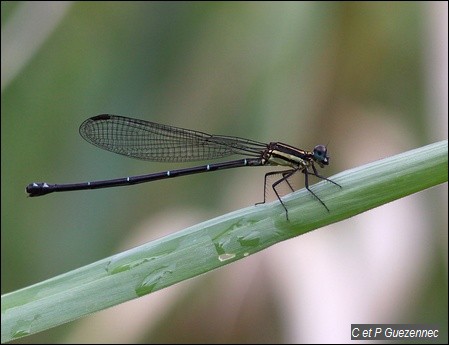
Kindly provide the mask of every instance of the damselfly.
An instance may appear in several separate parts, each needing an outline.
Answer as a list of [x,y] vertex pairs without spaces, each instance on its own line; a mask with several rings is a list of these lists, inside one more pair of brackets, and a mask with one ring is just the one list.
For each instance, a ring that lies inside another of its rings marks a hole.
[[[283,175],[280,179],[273,183],[272,187],[277,197],[284,209],[288,221],[288,211],[277,190],[277,186],[285,181],[289,187],[293,191],[288,179],[297,172],[302,172],[305,177],[305,188],[329,211],[328,207],[309,187],[309,175],[313,175],[321,179],[328,181],[341,188],[339,184],[319,174],[316,168],[315,163],[322,168],[330,163],[326,146],[318,145],[311,151],[302,150],[280,142],[271,142],[267,144],[247,139],[232,136],[212,135],[197,131],[179,128],[147,121],[114,115],[103,114],[88,119],[81,124],[79,131],[81,135],[86,141],[103,149],[126,156],[150,161],[167,162],[183,162],[215,159],[235,155],[244,155],[248,158],[188,168],[172,170],[156,173],[108,180],[67,184],[32,183],[25,188],[30,197],[40,196],[54,192],[104,188],[136,184],[168,178],[204,172],[248,166],[287,166],[287,170],[265,173],[264,184],[265,192],[267,184],[267,177],[278,174]],[[259,203],[265,203],[266,195],[264,191],[264,200]]]

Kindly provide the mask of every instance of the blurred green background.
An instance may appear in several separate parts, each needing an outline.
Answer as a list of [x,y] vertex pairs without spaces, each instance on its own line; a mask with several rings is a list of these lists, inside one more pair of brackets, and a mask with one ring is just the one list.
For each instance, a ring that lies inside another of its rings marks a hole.
[[[262,201],[264,169],[239,169],[187,177],[124,188],[53,194],[39,198],[27,198],[24,187],[31,182],[65,183],[114,178],[184,167],[134,160],[97,149],[82,140],[77,129],[86,118],[104,113],[129,116],[212,133],[245,137],[264,142],[280,141],[309,150],[319,143],[330,145],[331,165],[321,172],[327,175],[447,138],[447,2],[410,2],[392,3],[340,2],[5,2],[1,3],[2,34],[1,159],[1,294],[23,288],[204,220]],[[15,343],[198,342],[202,343],[349,342],[350,323],[439,323],[443,331],[442,342],[447,342],[448,303],[447,250],[447,184],[384,206],[348,220],[280,244],[224,268],[164,290],[21,340]]]

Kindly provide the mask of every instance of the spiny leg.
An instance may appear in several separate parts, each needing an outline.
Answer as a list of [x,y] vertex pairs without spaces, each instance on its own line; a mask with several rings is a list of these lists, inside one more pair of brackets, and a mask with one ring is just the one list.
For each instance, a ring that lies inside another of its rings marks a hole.
[[309,172],[308,173],[315,176],[319,178],[327,181],[330,182],[339,187],[342,188],[342,186],[335,182],[319,174],[315,166],[313,165],[312,164],[313,173]]
[[288,179],[289,177],[293,175],[294,174],[290,174],[288,173],[292,170],[288,170],[283,172],[282,171],[282,175],[285,179],[286,175],[287,177],[285,180],[285,181],[290,188],[293,193],[295,191],[291,185],[289,180]]
[[299,170],[297,169],[291,169],[293,170],[289,170],[283,171],[281,172],[283,176],[282,178],[274,183],[273,182],[272,188],[281,204],[285,210],[286,214],[286,218],[288,222],[289,221],[288,214],[288,210],[285,205],[276,189],[276,186],[285,181],[287,181],[288,184],[292,190],[293,190],[289,182],[288,183],[288,178],[289,178]]
[[[287,180],[286,181],[293,193],[294,190],[291,185],[289,181],[287,179],[293,174],[289,174],[293,171],[297,172],[296,171],[298,170],[294,170],[290,169],[288,170],[280,171],[276,171],[270,172],[265,174],[264,181],[264,198],[263,202],[260,202],[256,203],[256,205],[265,203],[266,201],[266,195],[267,181],[267,177],[270,176],[275,175],[282,174],[283,178],[279,181]],[[288,175],[286,180],[285,177],[286,175]]]
[[[316,170],[314,166],[312,164],[313,170],[314,168],[314,173],[310,173],[307,169],[308,168],[304,168],[302,172],[304,173],[305,177],[305,186],[308,191],[325,207],[328,212],[330,212],[330,211],[323,201],[309,188],[308,177],[309,174],[316,175],[314,176],[321,177],[316,174]],[[322,179],[329,180],[325,178],[324,178]],[[334,181],[328,180],[332,182]]]

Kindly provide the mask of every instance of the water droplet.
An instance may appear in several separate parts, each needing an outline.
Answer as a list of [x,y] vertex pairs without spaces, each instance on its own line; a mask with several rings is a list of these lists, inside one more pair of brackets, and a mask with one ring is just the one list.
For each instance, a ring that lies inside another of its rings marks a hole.
[[171,285],[169,280],[174,271],[174,265],[170,265],[162,267],[156,269],[149,274],[135,290],[138,296],[142,296],[152,292],[166,286]]
[[107,264],[106,271],[110,274],[115,274],[126,271],[141,265],[152,260],[154,260],[154,258],[144,258],[137,260],[129,262],[130,261],[124,262],[119,262],[112,260]]
[[242,246],[247,247],[251,247],[258,246],[260,242],[260,235],[259,231],[254,231],[244,236],[239,237],[238,240],[238,241]]
[[18,338],[26,336],[30,334],[31,334],[31,330],[32,324],[35,320],[39,318],[39,315],[35,315],[32,319],[19,320],[16,324],[12,329],[12,338]]
[[148,263],[152,261],[165,256],[171,253],[176,250],[179,246],[178,241],[171,241],[163,245],[158,245],[156,249],[153,245],[145,245],[141,247],[140,246],[141,250],[137,250],[128,251],[115,255],[107,264],[105,268],[106,272],[110,274],[115,274],[135,268],[143,264]]
[[218,256],[218,259],[222,262],[235,258],[236,254],[232,254],[227,253],[223,254],[222,254]]

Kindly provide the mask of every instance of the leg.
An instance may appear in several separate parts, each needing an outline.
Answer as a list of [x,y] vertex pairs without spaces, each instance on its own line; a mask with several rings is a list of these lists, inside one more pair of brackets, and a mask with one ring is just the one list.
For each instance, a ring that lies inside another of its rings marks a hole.
[[270,176],[275,175],[282,174],[283,177],[272,185],[272,187],[278,199],[282,205],[286,212],[286,217],[288,222],[288,211],[280,196],[275,187],[279,184],[284,181],[286,181],[291,190],[294,191],[291,185],[288,181],[288,177],[289,179],[294,173],[298,171],[298,170],[293,169],[289,169],[289,170],[270,172],[265,174],[264,183],[264,198],[263,202],[259,202],[255,204],[261,204],[266,202],[266,195],[267,177]]
[[[270,172],[265,174],[264,181],[264,198],[263,202],[260,202],[256,203],[256,205],[265,203],[266,201],[266,193],[267,181],[267,177],[270,176],[275,175],[282,174],[283,178],[279,181],[281,181],[285,180],[292,191],[293,192],[294,190],[291,185],[287,179],[291,176],[290,172],[293,171],[290,169],[288,170],[280,171],[276,171]],[[287,176],[287,178],[284,177]],[[292,170],[295,171],[297,170]]]
[[[290,183],[288,179],[288,178],[293,175],[288,173],[292,170],[289,170],[285,172],[282,172],[282,175],[285,179],[285,181],[290,188],[293,193],[294,191],[294,190]],[[287,177],[287,178],[284,177],[288,176]]]
[[319,174],[315,166],[313,165],[312,164],[313,173],[309,172],[308,173],[315,176],[319,178],[327,181],[330,182],[339,187],[342,188],[342,186],[335,182],[323,176],[319,175]]
[[276,189],[276,186],[285,181],[286,181],[290,188],[293,190],[293,189],[288,181],[288,177],[289,178],[298,171],[297,169],[293,169],[291,170],[283,171],[282,174],[283,177],[279,180],[274,183],[273,182],[272,188],[281,204],[285,210],[286,214],[286,218],[288,222],[289,221],[288,214],[288,210],[282,200],[279,194]]
[[[330,211],[323,201],[309,188],[308,178],[308,174],[311,174],[317,176],[315,173],[311,173],[305,168],[302,172],[304,173],[305,177],[305,186],[308,191],[325,207],[328,212],[330,212]],[[325,178],[324,178],[324,179],[328,180]]]

